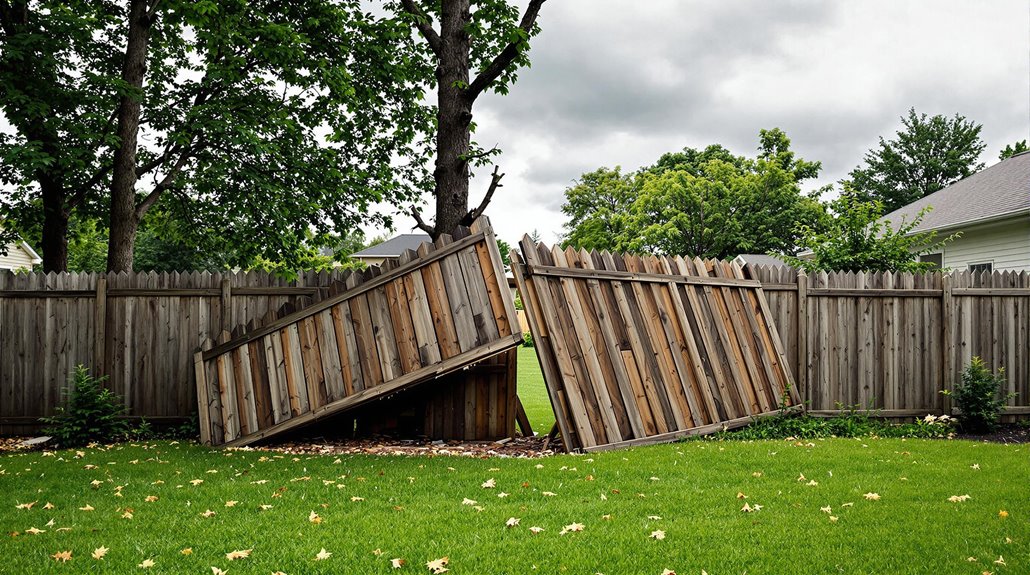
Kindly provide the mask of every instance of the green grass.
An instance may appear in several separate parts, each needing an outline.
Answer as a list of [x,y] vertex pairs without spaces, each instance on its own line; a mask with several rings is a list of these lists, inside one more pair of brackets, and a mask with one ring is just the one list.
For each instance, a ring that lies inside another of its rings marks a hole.
[[[290,456],[258,451],[230,452],[165,442],[87,449],[78,458],[74,452],[12,454],[0,457],[0,571],[7,573],[142,573],[137,565],[149,557],[157,564],[148,572],[212,574],[211,566],[237,573],[428,573],[424,562],[448,555],[452,574],[594,573],[659,575],[665,567],[684,573],[944,573],[1026,573],[1030,568],[1030,470],[1027,447],[940,440],[826,439],[800,445],[785,441],[690,442],[585,456],[557,456],[540,460],[354,456]],[[225,553],[252,548],[250,558],[229,562]],[[739,491],[762,510],[743,514]],[[584,523],[584,531],[559,535],[563,525]],[[58,564],[50,555],[69,549],[72,561]],[[100,545],[111,549],[101,562],[89,554]],[[312,560],[322,547],[333,554],[327,561]],[[406,559],[403,570],[390,570],[391,558]],[[477,500],[483,511],[461,503],[464,497]],[[655,529],[667,533],[663,542],[648,537]],[[962,503],[947,502],[950,495],[971,495]],[[517,528],[504,527],[509,517],[521,519]],[[308,521],[313,510],[323,518],[319,525]],[[869,491],[881,495],[877,502],[862,497]],[[35,536],[24,532],[32,526],[46,531]],[[126,507],[134,509],[132,519],[121,518]],[[835,522],[819,508],[830,505]],[[496,489],[480,488],[493,477]],[[28,511],[17,504],[37,501]],[[1002,555],[1007,567],[993,564]],[[534,536],[529,526],[545,528]]]
[[536,433],[540,435],[547,434],[555,422],[555,419],[545,385],[540,367],[534,348],[518,347],[518,381],[517,388],[519,397],[525,409],[531,425]]

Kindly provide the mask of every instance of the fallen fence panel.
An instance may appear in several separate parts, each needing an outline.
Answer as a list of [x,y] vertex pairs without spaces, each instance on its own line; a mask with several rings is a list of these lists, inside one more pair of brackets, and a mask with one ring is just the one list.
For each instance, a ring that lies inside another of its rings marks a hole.
[[562,250],[535,243],[526,236],[521,243],[522,254],[512,253],[513,266],[559,429],[567,449],[599,450],[652,443],[744,425],[755,417],[784,408],[798,409],[802,404],[760,283],[746,278],[738,266],[728,262]]
[[213,445],[240,446],[296,428],[445,375],[517,346],[522,339],[493,233],[486,220],[435,241],[376,268],[348,276],[343,291],[286,316],[240,334],[196,354],[195,361],[202,442]]

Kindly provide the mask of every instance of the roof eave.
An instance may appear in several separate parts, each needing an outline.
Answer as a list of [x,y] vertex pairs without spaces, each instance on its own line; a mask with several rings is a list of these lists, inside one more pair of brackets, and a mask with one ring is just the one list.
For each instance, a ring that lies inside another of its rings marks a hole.
[[1030,207],[1024,207],[1015,210],[982,218],[967,220],[936,227],[914,230],[905,235],[912,235],[934,231],[939,232],[945,232],[968,226],[991,223],[1023,215],[1030,215]]

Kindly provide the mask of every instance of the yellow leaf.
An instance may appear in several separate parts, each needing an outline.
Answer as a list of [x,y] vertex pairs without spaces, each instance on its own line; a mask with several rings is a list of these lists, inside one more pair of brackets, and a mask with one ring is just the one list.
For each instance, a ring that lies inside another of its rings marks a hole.
[[26,503],[20,503],[16,505],[16,508],[19,509],[31,510],[31,508],[39,501],[32,501],[34,502]]
[[259,508],[260,510],[265,511],[273,508],[273,506],[269,504],[263,504],[259,506]]
[[56,553],[50,556],[56,561],[66,562],[72,559],[72,553],[71,549],[66,551],[61,551]]
[[676,572],[667,568],[662,571],[661,575],[676,575]]
[[535,534],[537,534],[543,531],[544,531],[544,529],[540,527],[536,526],[531,526],[530,528],[529,526],[529,531]]
[[233,507],[237,505],[239,501],[232,500],[224,502],[225,507]]
[[102,546],[95,549],[91,554],[94,559],[100,560],[108,553],[109,549],[104,546]]
[[158,500],[158,496],[150,495],[149,495],[145,498],[145,502],[154,502]]
[[194,479],[189,482],[190,483],[194,486],[198,486],[204,482],[204,480],[200,479]]
[[134,517],[132,512],[127,510],[123,513],[121,517],[124,519],[128,519],[130,520]]
[[820,508],[821,511],[828,514],[832,512],[832,508],[830,506],[826,506]]
[[357,502],[364,501],[364,498],[359,496],[353,496],[349,499],[353,502]]
[[829,518],[830,522],[835,523],[838,521],[838,518],[839,517],[830,515]]
[[215,566],[210,567],[212,571],[212,575],[226,575],[227,571],[221,569]]
[[579,532],[583,531],[585,526],[583,524],[575,522],[571,524],[564,527],[558,534],[563,535],[566,533],[571,532]]
[[879,494],[874,492],[871,492],[864,494],[865,499],[875,501],[880,499],[881,498]]
[[556,496],[557,494],[553,492],[549,491],[545,491],[541,493],[543,496],[552,497]]
[[48,510],[53,509],[54,507],[54,505],[52,503],[48,502],[43,506],[43,509]]
[[515,517],[510,517],[506,522],[506,527],[510,528],[519,525],[520,519]]
[[226,559],[231,561],[245,558],[249,557],[253,549],[246,549],[244,550],[237,550],[226,553]]
[[486,489],[490,489],[495,488],[496,484],[495,479],[491,478],[481,484],[481,487]]
[[464,505],[473,506],[477,504],[477,501],[467,498],[463,498],[462,505]]
[[332,556],[332,553],[327,551],[325,548],[322,548],[319,553],[316,553],[315,560],[325,560]]
[[92,506],[88,504],[84,506],[79,508],[79,510],[87,512],[94,511],[94,507],[92,507]]
[[188,547],[183,549],[180,552],[180,554],[187,556],[192,554],[193,552],[192,548]]
[[148,559],[143,560],[139,565],[138,563],[138,567],[144,569],[148,569],[154,567],[156,563],[155,562],[154,560],[148,558]]
[[446,567],[450,559],[446,556],[441,558],[427,562],[426,566],[431,573],[438,574],[443,573],[449,571]]
[[1006,518],[1010,515],[1009,514],[1006,510],[1001,510],[998,512],[998,516],[1001,518]]
[[200,514],[203,517],[208,518],[213,516],[217,513],[209,509],[207,510],[206,510]]
[[998,565],[1005,566],[1007,565],[1003,557],[1000,554],[998,559],[993,562]]
[[322,518],[314,511],[312,510],[309,515],[309,522],[316,524],[320,524],[322,522]]
[[665,532],[662,530],[656,530],[651,532],[650,537],[651,538],[653,538],[657,540],[664,540],[665,538]]
[[738,500],[739,499],[747,499],[747,495],[742,492],[738,492],[736,496]]
[[949,502],[957,503],[958,502],[963,502],[971,498],[971,496],[967,494],[961,496],[957,495],[950,496],[948,499]]
[[33,526],[25,531],[27,533],[35,535],[46,532],[44,531],[46,530],[41,530]]
[[382,555],[383,553],[383,551],[379,548],[378,548],[372,551],[372,553],[373,555],[377,556],[377,557]]
[[392,568],[397,569],[401,568],[406,562],[404,559],[398,558],[393,558],[395,559],[391,559],[391,564]]

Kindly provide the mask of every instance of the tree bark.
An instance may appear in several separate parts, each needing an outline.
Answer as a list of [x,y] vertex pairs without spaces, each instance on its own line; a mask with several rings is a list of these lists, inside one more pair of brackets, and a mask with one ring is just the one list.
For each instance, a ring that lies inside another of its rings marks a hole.
[[438,87],[438,112],[437,159],[434,173],[436,205],[433,238],[452,233],[468,211],[469,173],[467,158],[470,147],[470,130],[472,101],[466,97],[466,89],[470,82],[469,62],[470,38],[464,27],[470,18],[470,0],[447,0],[442,3],[439,64],[437,69]]
[[68,254],[68,245],[69,213],[65,206],[66,198],[66,191],[60,183],[48,177],[41,177],[39,181],[43,203],[44,216],[41,245],[43,272],[67,272]]
[[136,208],[136,168],[139,124],[141,112],[142,88],[145,76],[148,45],[152,22],[148,12],[148,0],[131,0],[128,21],[128,40],[123,64],[122,79],[131,89],[120,97],[117,115],[117,133],[119,144],[114,153],[114,166],[112,174],[108,254],[107,271],[132,271],[135,239],[141,217]]

